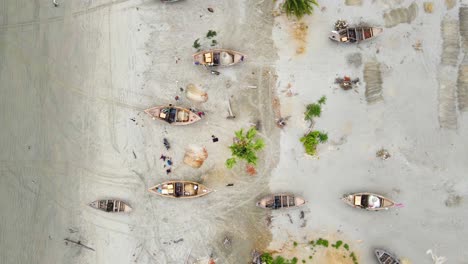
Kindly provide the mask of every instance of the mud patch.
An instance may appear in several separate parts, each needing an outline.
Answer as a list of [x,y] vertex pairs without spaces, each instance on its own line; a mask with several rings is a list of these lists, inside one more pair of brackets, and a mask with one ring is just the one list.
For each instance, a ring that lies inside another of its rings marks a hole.
[[461,196],[456,194],[450,194],[446,200],[445,201],[445,205],[448,207],[455,207],[460,205],[462,201],[463,200]]
[[449,65],[456,66],[458,62],[458,58],[460,50],[460,43],[458,34],[459,30],[458,21],[446,18],[441,22],[441,29],[443,42],[442,49],[441,63],[445,65]]
[[345,0],[345,4],[349,6],[358,6],[362,5],[362,0]]
[[298,42],[298,46],[296,50],[296,54],[301,54],[305,53],[307,44],[306,39],[307,39],[308,31],[308,25],[307,25],[303,22],[297,22],[292,25],[293,33],[292,31],[294,39]]
[[383,100],[382,91],[382,78],[380,66],[380,62],[373,60],[366,63],[364,67],[364,73],[363,71],[364,81],[366,84],[366,88],[365,92],[366,100],[369,104],[377,102]]
[[406,23],[410,24],[417,16],[419,11],[418,6],[414,1],[409,7],[405,8],[397,8],[390,11],[384,14],[383,16],[385,23],[386,28],[390,28],[402,23]]
[[354,53],[348,54],[346,58],[348,65],[353,66],[357,68],[361,66],[362,64],[362,54],[358,52]]
[[463,63],[463,65],[460,65],[458,74],[457,91],[458,107],[459,111],[468,111],[468,61]]
[[456,4],[456,0],[445,0],[445,4],[448,10],[452,9]]
[[439,123],[440,127],[445,128],[455,129],[457,126],[456,98],[456,73],[455,69],[451,66],[442,66],[439,70]]
[[[458,107],[459,111],[468,111],[468,59],[465,55],[459,68],[458,75],[457,89]],[[459,30],[462,42],[462,50],[464,55],[468,49],[468,7],[464,7],[459,9]]]

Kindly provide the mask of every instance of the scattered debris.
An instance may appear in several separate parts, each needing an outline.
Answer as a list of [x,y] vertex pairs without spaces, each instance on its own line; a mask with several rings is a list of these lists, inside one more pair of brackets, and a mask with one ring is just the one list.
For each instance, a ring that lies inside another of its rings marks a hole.
[[258,251],[257,250],[253,250],[251,254],[252,258],[252,264],[262,264],[261,257],[262,254]]
[[276,125],[280,128],[282,128],[287,125],[287,122],[290,117],[291,116],[286,116],[288,117],[280,117],[280,118],[276,120]]
[[381,160],[386,160],[391,157],[390,153],[385,149],[383,148],[379,150],[376,153],[376,157],[383,159]]
[[208,10],[208,11],[212,13],[214,12],[214,9],[210,7],[206,9]]
[[308,31],[308,25],[307,25],[303,22],[293,23],[293,35],[295,39],[299,42],[299,46],[296,50],[296,54],[301,54],[305,52],[306,47],[306,43]]
[[213,75],[220,75],[220,72],[218,71],[212,70],[209,72]]
[[212,142],[215,143],[219,141],[219,140],[216,136],[212,135],[211,138],[212,136]]
[[257,172],[254,166],[248,164],[247,166],[246,164],[246,171],[250,176],[254,176],[258,173]]
[[67,238],[63,239],[65,240],[65,244],[68,245],[68,242],[78,245],[89,250],[94,251],[95,251],[94,249],[81,243],[80,239],[79,241],[75,241]]
[[226,235],[224,238],[223,243],[224,247],[227,248],[231,248],[232,243],[232,239]]
[[431,249],[430,249],[426,251],[426,254],[431,255],[432,259],[434,262],[434,264],[442,264],[446,262],[448,260],[444,257],[439,257],[435,255]]
[[425,2],[423,3],[424,11],[427,13],[432,13],[433,11],[433,3],[431,2]]
[[462,201],[462,197],[459,195],[455,194],[451,193],[453,194],[449,194],[449,196],[445,201],[445,205],[448,207],[454,207],[460,205]]
[[169,140],[168,142],[167,138],[164,138],[163,141],[163,143],[166,149],[169,150],[171,146],[170,145]]
[[190,100],[196,102],[206,102],[208,99],[208,94],[203,90],[197,87],[193,84],[188,84],[186,88],[186,97]]
[[335,79],[335,84],[339,84],[339,85],[342,89],[347,90],[354,88],[355,85],[359,83],[359,78],[352,79],[348,76],[345,76],[342,78],[339,77]]
[[206,148],[198,146],[192,145],[191,144],[186,150],[184,158],[184,163],[194,168],[200,168],[203,164],[206,159],[207,159],[208,155]]
[[287,215],[291,224],[293,224],[293,221],[291,215],[288,213]]
[[304,211],[300,211],[300,219],[303,219],[305,215]]
[[346,20],[345,20],[340,19],[335,22],[334,29],[337,31],[341,31],[339,30],[346,29],[348,26],[348,24]]
[[231,101],[229,99],[228,102],[228,111],[229,115],[228,115],[227,119],[234,119],[236,117],[232,111],[231,105]]
[[422,51],[422,42],[419,40],[415,42],[412,46],[416,51]]
[[137,159],[137,157],[134,151],[132,151],[134,158]]
[[54,7],[58,7],[59,6],[59,2],[58,4],[57,0],[53,0],[52,2],[53,2]]
[[180,238],[180,239],[172,241],[172,242],[176,244],[185,240],[182,238]]
[[232,183],[230,183],[225,186],[230,187],[234,186],[234,184]]

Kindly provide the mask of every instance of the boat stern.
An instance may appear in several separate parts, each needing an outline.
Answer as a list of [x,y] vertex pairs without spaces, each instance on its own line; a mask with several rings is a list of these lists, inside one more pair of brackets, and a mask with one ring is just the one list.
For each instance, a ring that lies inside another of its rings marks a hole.
[[341,39],[340,35],[338,31],[331,31],[329,34],[329,39],[334,41],[341,42],[345,42]]

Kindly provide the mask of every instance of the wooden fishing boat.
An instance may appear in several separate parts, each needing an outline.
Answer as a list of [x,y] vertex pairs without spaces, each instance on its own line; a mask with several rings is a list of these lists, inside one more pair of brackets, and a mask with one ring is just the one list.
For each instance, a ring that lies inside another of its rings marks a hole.
[[119,200],[96,200],[88,205],[99,210],[107,212],[128,212],[132,211],[132,208],[127,204]]
[[212,190],[203,185],[196,182],[188,181],[167,181],[150,188],[149,187],[149,191],[161,196],[173,198],[193,198],[202,196],[212,192]]
[[211,50],[202,51],[198,52],[193,55],[194,63],[196,65],[202,65],[210,67],[220,66],[222,67],[231,66],[243,61],[245,60],[245,55],[239,52],[231,50],[223,49],[215,49]]
[[187,108],[172,106],[158,106],[152,108],[146,109],[145,112],[150,115],[154,119],[158,119],[166,122],[172,125],[186,125],[191,124],[200,120],[201,120],[201,117]]
[[275,195],[270,195],[263,198],[259,200],[256,204],[259,207],[267,209],[273,209],[271,210],[285,208],[296,207],[301,206],[305,204],[305,199],[296,196],[291,194],[273,194]]
[[332,31],[329,36],[330,39],[338,42],[349,43],[354,43],[359,42],[370,39],[382,33],[383,29],[382,28],[370,27],[347,27],[349,28],[342,29],[338,31]]
[[347,194],[343,196],[342,200],[346,203],[353,207],[358,208],[374,211],[388,209],[395,206],[395,202],[378,194],[362,192],[362,193]]
[[382,249],[375,249],[374,252],[380,264],[400,264],[400,262],[397,257],[390,253]]

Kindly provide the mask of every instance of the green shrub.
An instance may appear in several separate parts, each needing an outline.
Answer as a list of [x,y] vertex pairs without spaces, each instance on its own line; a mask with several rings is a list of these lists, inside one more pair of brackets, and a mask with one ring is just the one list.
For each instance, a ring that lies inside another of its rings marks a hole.
[[320,143],[324,143],[328,140],[328,136],[327,133],[322,132],[318,131],[312,131],[307,134],[303,136],[300,140],[303,144],[306,152],[309,155],[315,155],[317,146]]
[[299,19],[303,17],[305,15],[311,15],[314,9],[314,6],[318,6],[318,4],[316,0],[285,0],[285,3],[283,4],[283,8],[287,15],[288,16],[294,16]]
[[255,139],[257,131],[253,126],[244,135],[243,129],[235,132],[236,139],[234,143],[229,147],[232,153],[232,157],[226,160],[225,166],[230,169],[236,164],[238,159],[243,159],[249,164],[256,165],[258,158],[256,152],[264,148],[265,144],[262,139]]

